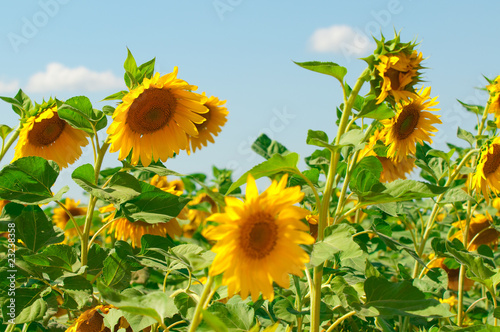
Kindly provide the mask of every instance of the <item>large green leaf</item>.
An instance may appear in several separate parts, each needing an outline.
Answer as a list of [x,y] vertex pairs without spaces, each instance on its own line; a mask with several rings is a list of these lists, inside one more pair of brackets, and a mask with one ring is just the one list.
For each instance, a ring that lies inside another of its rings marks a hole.
[[24,207],[19,205],[10,204],[6,208],[6,213],[14,217],[14,219],[16,226],[16,236],[18,239],[23,241],[25,247],[35,252],[50,244],[59,243],[64,240],[64,233],[61,231],[56,232],[52,223],[48,220],[46,215],[40,207],[36,205],[32,205]]
[[[46,287],[34,288],[15,288],[15,297],[11,298],[16,301],[12,303],[9,297],[2,305],[2,310],[4,321],[7,321],[11,319],[15,319],[15,324],[21,324],[30,322],[41,319],[44,315],[47,309],[47,304],[42,298],[45,293],[50,292]],[[14,317],[9,317],[10,310],[12,306],[14,307],[15,315]]]
[[228,190],[226,194],[230,193],[245,183],[246,183],[249,173],[256,179],[267,176],[283,172],[298,173],[297,165],[299,157],[298,153],[289,153],[284,155],[275,154],[268,160],[254,167],[249,171],[242,175],[238,180],[234,182]]
[[383,170],[382,164],[377,157],[373,156],[369,156],[362,159],[356,166],[353,171],[349,184],[351,190],[362,195],[363,193],[367,193],[383,189],[385,187],[379,182],[380,175]]
[[94,135],[94,129],[97,130],[104,128],[106,125],[106,115],[101,111],[94,109],[89,99],[84,96],[78,96],[66,100],[62,105],[58,107],[58,113],[59,117],[65,120],[73,126],[86,132],[90,135]]
[[335,254],[340,253],[341,258],[344,259],[359,257],[363,253],[358,244],[354,242],[353,237],[355,230],[352,226],[345,224],[340,224],[327,227],[324,233],[324,240],[314,244],[312,254],[311,252],[310,266],[317,266],[324,263],[325,261],[333,258]]
[[82,276],[71,276],[62,279],[63,283],[61,288],[64,292],[64,299],[65,301],[63,305],[66,308],[73,310],[78,310],[82,308],[90,301],[92,301],[92,297],[93,287],[87,279]]
[[215,302],[208,308],[208,312],[209,312],[222,321],[229,331],[247,331],[253,326],[254,322],[254,318],[255,314],[254,309],[245,303],[241,302],[236,304],[227,304],[225,305],[221,303]]
[[51,188],[57,179],[59,172],[59,167],[55,162],[45,160],[44,158],[32,156],[21,158],[6,166],[0,172],[0,199],[3,199],[22,204],[44,204],[58,199],[57,195],[53,196]]
[[77,254],[75,248],[64,244],[54,244],[46,247],[40,252],[36,254],[28,256],[24,256],[23,259],[27,262],[31,264],[46,267],[51,267],[60,268],[73,273],[73,266],[77,260]]
[[406,281],[396,283],[392,283],[382,277],[370,277],[365,281],[364,286],[366,296],[366,300],[360,312],[363,316],[372,317],[383,316],[387,317],[402,316],[444,317],[448,317],[453,315],[445,306],[435,299],[430,299],[426,298],[425,294],[412,285],[410,282]]
[[116,252],[112,252],[104,261],[103,272],[100,279],[105,286],[111,288],[119,290],[127,288],[129,286],[131,278],[131,269],[130,264],[126,258],[121,258]]
[[303,68],[320,73],[335,77],[337,79],[343,84],[343,79],[347,73],[347,69],[337,64],[332,62],[327,62],[312,61],[308,62],[294,62],[298,65]]

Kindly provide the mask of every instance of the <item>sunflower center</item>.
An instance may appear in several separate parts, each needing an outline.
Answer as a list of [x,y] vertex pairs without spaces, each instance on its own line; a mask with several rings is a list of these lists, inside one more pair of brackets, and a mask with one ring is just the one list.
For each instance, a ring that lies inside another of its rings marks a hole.
[[488,244],[494,242],[498,239],[499,233],[494,229],[486,229],[490,226],[490,222],[486,218],[483,220],[476,221],[470,223],[469,236],[469,242],[478,234],[477,238],[474,240],[474,244],[478,245],[483,244]]
[[63,131],[66,125],[66,122],[58,117],[57,113],[53,113],[55,114],[50,118],[41,120],[40,122],[34,122],[33,128],[29,131],[28,135],[28,139],[31,144],[37,146],[44,146],[49,145],[56,141]]
[[386,71],[385,76],[388,77],[391,83],[391,89],[394,90],[399,90],[400,88],[400,81],[399,76],[402,72],[397,70],[393,68],[390,68]]
[[408,105],[404,106],[403,110],[396,121],[395,125],[395,129],[397,136],[398,140],[404,140],[412,134],[416,128],[418,124],[420,116],[420,110],[417,106],[412,103]]
[[271,253],[277,242],[278,228],[274,220],[271,215],[263,213],[257,213],[252,216],[242,228],[241,233],[241,241],[242,249],[249,258],[256,259],[262,259]]
[[131,105],[127,115],[127,123],[131,129],[133,131],[140,134],[149,134],[161,129],[170,121],[174,114],[177,105],[177,101],[173,94],[170,91],[170,89],[165,89],[149,88],[138,96]]
[[486,159],[487,159],[485,163],[484,164],[483,172],[486,177],[491,174],[496,172],[500,164],[500,144],[494,144],[493,147],[493,152],[488,154]]

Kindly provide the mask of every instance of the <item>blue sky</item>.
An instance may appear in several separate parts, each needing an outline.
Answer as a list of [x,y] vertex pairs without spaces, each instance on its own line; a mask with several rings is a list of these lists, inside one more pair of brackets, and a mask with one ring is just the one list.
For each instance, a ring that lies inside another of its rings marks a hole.
[[[98,102],[109,94],[125,88],[122,78],[127,46],[140,64],[156,56],[156,69],[162,74],[170,73],[175,65],[179,67],[179,77],[199,87],[199,91],[227,100],[228,121],[215,143],[189,157],[184,153],[166,163],[167,167],[182,173],[210,172],[212,166],[233,168],[237,176],[263,160],[250,151],[250,145],[262,131],[305,157],[315,149],[305,144],[307,129],[322,130],[335,137],[335,108],[342,100],[337,80],[301,69],[292,62],[316,60],[336,62],[348,68],[347,80],[352,85],[366,64],[357,58],[370,55],[372,45],[366,37],[380,32],[391,38],[394,30],[401,31],[402,40],[419,40],[427,69],[424,73],[425,85],[432,85],[432,96],[439,95],[442,124],[434,140],[434,147],[445,149],[445,142],[459,143],[455,137],[457,126],[472,130],[476,120],[460,108],[456,100],[485,103],[486,95],[475,88],[485,84],[482,74],[492,78],[500,74],[500,47],[497,24],[500,2],[495,2],[390,0],[386,1],[270,1],[252,0],[160,1],[127,1],[28,0],[6,2],[0,12],[0,64],[0,95],[13,96],[20,87],[36,101],[53,96],[63,100],[78,95],[87,95],[98,109],[107,103]],[[73,168],[92,160],[89,148],[80,161],[63,171],[58,186],[68,183]],[[13,126],[17,120],[9,105],[0,103],[1,123]],[[106,157],[105,166],[118,165],[116,153]],[[80,191],[75,184],[70,194],[78,197]],[[14,153],[10,153],[1,164],[9,163]]]

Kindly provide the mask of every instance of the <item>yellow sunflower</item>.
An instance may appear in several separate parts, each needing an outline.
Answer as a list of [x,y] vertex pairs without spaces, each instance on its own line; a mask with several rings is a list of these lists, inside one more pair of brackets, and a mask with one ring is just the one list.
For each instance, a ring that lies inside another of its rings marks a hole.
[[[478,214],[475,215],[471,218],[469,226],[468,237],[469,244],[468,245],[468,250],[473,251],[477,250],[479,246],[483,244],[492,246],[497,247],[498,241],[500,234],[497,230],[492,227],[493,223],[492,217],[487,213],[486,215]],[[462,230],[465,229],[466,224],[466,220],[461,220],[452,224],[455,227],[459,229],[450,237],[450,241],[456,238],[462,242],[463,242],[463,237]]]
[[384,144],[388,146],[387,155],[389,158],[398,163],[404,160],[410,154],[415,154],[417,142],[421,144],[425,141],[432,143],[430,136],[434,136],[431,132],[438,131],[433,125],[437,123],[442,123],[437,116],[426,111],[434,111],[439,109],[431,107],[438,104],[435,97],[430,99],[431,87],[424,88],[422,87],[414,99],[397,104],[397,113],[393,118],[380,121],[384,126],[382,135],[386,138]]
[[273,281],[283,288],[289,287],[289,273],[302,276],[305,265],[309,260],[309,255],[298,245],[305,244],[311,244],[315,241],[312,236],[307,233],[309,227],[300,220],[305,218],[310,212],[295,205],[301,201],[304,195],[300,190],[299,186],[285,188],[288,178],[285,174],[279,182],[274,181],[266,191],[259,195],[254,178],[250,174],[247,181],[246,200],[242,201],[234,197],[225,197],[226,205],[226,212],[213,215],[206,220],[215,221],[219,225],[206,228],[203,234],[206,238],[217,242],[212,249],[216,254],[209,273],[213,276],[223,273],[222,283],[228,286],[228,295],[231,296],[238,292],[244,300],[250,294],[254,302],[258,299],[259,293],[263,293],[263,298],[272,301],[274,297]]
[[[87,310],[80,315],[76,320],[65,332],[112,332],[112,330],[104,325],[104,315],[108,314],[111,309],[117,308],[112,305],[99,305],[95,307]],[[119,318],[118,323],[114,326],[113,331],[115,331],[123,329],[127,332],[133,332],[129,324],[123,316]],[[147,327],[141,331],[148,332],[151,330],[151,327]]]
[[83,131],[72,127],[65,121],[59,118],[57,111],[57,106],[41,109],[38,114],[27,119],[20,132],[18,142],[15,148],[14,160],[28,156],[37,156],[54,161],[62,168],[66,167],[70,164],[74,163],[82,154],[82,148],[88,144],[87,134]]
[[202,123],[196,125],[198,132],[198,136],[189,136],[189,142],[191,146],[187,151],[189,155],[191,151],[191,148],[194,153],[197,149],[202,149],[202,146],[207,146],[208,141],[214,144],[214,136],[217,136],[220,131],[222,126],[227,122],[227,116],[229,113],[226,107],[222,106],[227,102],[224,100],[219,100],[217,97],[211,96],[204,105],[210,110],[202,115],[207,120]]
[[179,196],[184,192],[184,183],[180,180],[176,179],[176,180],[169,181],[166,176],[162,176],[154,175],[152,179],[150,180],[150,184],[162,190],[173,194]]
[[381,162],[383,169],[380,175],[379,182],[391,182],[397,179],[406,179],[407,175],[415,168],[415,159],[410,157],[404,158],[398,162],[396,162],[384,156],[378,156],[374,150],[374,146],[376,145],[377,141],[385,141],[385,131],[381,131],[377,129],[374,133],[370,138],[369,141],[365,146],[360,152],[358,159],[359,160],[365,157],[371,156],[375,156]]
[[498,127],[500,128],[500,76],[497,76],[497,77],[490,85],[486,86],[490,96],[488,102],[488,111],[489,113],[493,113],[495,117],[495,121]]
[[404,52],[388,55],[380,55],[378,64],[374,66],[378,70],[378,75],[382,78],[381,87],[381,91],[377,99],[377,104],[383,102],[386,98],[389,95],[393,97],[395,102],[415,97],[413,85],[417,82],[419,74],[418,70],[421,69],[420,63],[422,60],[422,53],[418,53],[414,51],[409,55]]
[[[458,291],[459,277],[459,268],[454,269],[450,268],[444,264],[445,258],[438,258],[430,261],[427,265],[429,269],[433,268],[438,267],[446,271],[448,278],[448,289],[455,291]],[[464,290],[467,291],[471,289],[474,285],[474,281],[466,277],[465,276],[464,283]],[[428,258],[434,257],[432,253]]]
[[[65,236],[65,241],[68,241],[79,234],[75,227],[65,230],[67,224],[70,219],[69,215],[66,212],[62,207],[54,208],[53,213],[52,219],[56,226],[64,230]],[[63,204],[66,208],[74,217],[79,216],[86,215],[87,211],[87,207],[79,207],[80,201],[75,202],[72,198],[66,198],[64,204]],[[83,225],[79,228],[83,231]]]
[[110,152],[120,151],[119,160],[125,159],[132,149],[131,164],[136,165],[141,160],[142,165],[147,166],[153,161],[165,161],[179,151],[188,147],[187,135],[198,136],[196,124],[200,124],[206,120],[201,114],[208,112],[208,108],[203,105],[207,100],[205,96],[192,92],[198,88],[182,80],[177,78],[177,66],[173,72],[161,77],[158,72],[150,79],[144,78],[142,84],[132,90],[122,98],[122,102],[116,109],[113,115],[113,121],[107,131],[111,143]]
[[472,177],[472,186],[476,188],[476,190],[481,192],[486,200],[489,201],[490,191],[491,191],[497,195],[500,191],[500,137],[495,137],[491,143],[489,143],[482,147],[476,170]]

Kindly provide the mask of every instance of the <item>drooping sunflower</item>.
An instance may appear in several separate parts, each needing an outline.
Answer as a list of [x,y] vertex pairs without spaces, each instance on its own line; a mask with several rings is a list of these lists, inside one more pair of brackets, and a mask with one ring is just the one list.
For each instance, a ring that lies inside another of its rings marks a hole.
[[[433,259],[427,265],[429,269],[437,267],[442,269],[446,271],[448,278],[448,289],[455,291],[458,291],[459,277],[459,268],[452,268],[448,267],[445,263],[445,258],[440,258],[434,259],[434,255],[432,254],[428,257]],[[466,277],[465,276],[464,283],[464,290],[467,291],[471,289],[474,285],[474,281]]]
[[490,85],[486,86],[487,90],[488,91],[490,96],[488,102],[488,111],[489,113],[493,113],[495,117],[495,121],[498,127],[500,128],[500,75],[496,77],[496,78]]
[[274,297],[273,281],[286,289],[289,285],[289,273],[300,276],[306,264],[309,260],[309,255],[298,245],[305,244],[311,244],[315,241],[312,236],[307,233],[309,227],[300,220],[310,213],[306,210],[294,205],[302,200],[304,195],[298,186],[285,188],[288,176],[283,176],[279,183],[275,180],[260,196],[253,176],[249,175],[247,180],[246,197],[245,202],[233,197],[225,197],[226,205],[225,213],[216,213],[206,220],[217,222],[218,226],[207,227],[202,234],[209,240],[217,241],[212,249],[216,254],[209,273],[213,276],[223,273],[222,283],[228,286],[228,295],[231,296],[238,292],[244,300],[250,294],[254,302],[262,292],[263,298],[272,301]]
[[[169,221],[152,224],[143,221],[137,220],[133,222],[124,217],[125,218],[118,218],[112,222],[107,232],[109,234],[114,233],[114,237],[118,240],[122,240],[126,241],[130,238],[132,247],[141,247],[141,239],[143,235],[148,234],[162,236],[170,235],[172,237],[178,236],[182,235],[182,229],[176,218],[184,219],[186,218],[187,211],[185,207],[181,212],[178,217],[170,219]],[[165,176],[160,177],[156,175],[150,180],[150,184],[155,186],[164,191],[180,196],[183,192],[183,185],[181,190],[180,188],[180,182],[169,182]],[[100,213],[110,213],[107,217],[103,218],[102,222],[106,223],[115,219],[116,209],[112,204],[99,208]]]
[[493,141],[488,143],[482,147],[476,170],[472,177],[472,186],[476,188],[477,191],[482,193],[487,202],[488,202],[492,191],[496,196],[500,191],[500,137],[495,137]]
[[176,66],[173,72],[161,77],[158,72],[150,79],[145,77],[143,82],[123,97],[122,102],[115,110],[113,116],[113,121],[107,131],[111,143],[110,152],[120,151],[118,159],[122,160],[126,158],[132,149],[131,164],[136,165],[141,160],[142,165],[147,166],[153,161],[165,161],[179,151],[188,147],[187,135],[198,136],[196,124],[200,124],[206,120],[201,114],[208,113],[208,108],[203,104],[208,100],[205,96],[192,92],[198,88],[176,77],[178,70]]
[[[68,241],[77,236],[78,233],[75,227],[65,230],[67,224],[70,218],[66,211],[62,207],[54,208],[53,213],[52,219],[56,226],[64,230],[65,234],[65,241]],[[75,202],[72,198],[66,198],[64,204],[63,204],[66,208],[74,217],[79,216],[86,215],[87,211],[87,207],[79,207],[80,201]],[[83,225],[79,228],[83,231]]]
[[358,159],[360,160],[365,157],[371,156],[375,156],[381,162],[383,169],[380,175],[379,182],[391,182],[397,179],[406,179],[407,175],[415,168],[415,159],[410,157],[403,158],[398,163],[385,156],[380,156],[375,152],[374,148],[378,140],[384,142],[385,138],[384,136],[387,132],[377,129],[374,133],[370,138],[368,142],[365,146],[360,152]]
[[412,53],[408,54],[406,52],[402,51],[396,54],[382,55],[379,58],[379,62],[375,67],[382,80],[380,88],[380,93],[377,98],[377,104],[383,102],[389,94],[396,102],[403,100],[407,100],[411,98],[415,98],[414,86],[418,81],[419,74],[418,70],[422,68],[420,64],[422,60],[422,54],[414,50]]
[[220,100],[216,97],[210,96],[204,105],[210,110],[202,115],[206,120],[200,124],[196,124],[198,132],[198,136],[189,136],[189,142],[190,146],[187,151],[189,155],[192,149],[193,153],[198,149],[202,149],[202,146],[207,146],[207,142],[214,143],[214,136],[217,136],[221,129],[227,121],[227,116],[229,113],[226,107],[222,106],[227,102],[224,100]]
[[428,112],[439,110],[432,107],[438,104],[437,97],[430,99],[431,87],[423,88],[422,86],[417,96],[409,101],[404,101],[396,105],[397,113],[393,118],[380,121],[384,126],[383,133],[381,133],[385,138],[384,144],[388,146],[387,156],[396,162],[400,162],[407,158],[409,154],[415,154],[417,142],[421,144],[425,141],[432,143],[430,136],[435,136],[431,133],[438,130],[432,125],[442,123],[438,116]]
[[[492,227],[494,221],[488,213],[485,215],[481,214],[477,214],[472,217],[469,224],[469,229],[467,238],[469,243],[468,248],[469,251],[474,251],[478,249],[480,245],[487,245],[497,247],[498,241],[500,234],[497,230]],[[466,225],[466,220],[461,220],[452,224],[452,225],[459,229],[450,237],[450,241],[456,238],[462,242],[463,242],[463,237],[462,230],[464,230]]]
[[41,107],[37,114],[27,119],[22,128],[19,135],[19,139],[15,148],[14,160],[24,157],[31,156],[37,156],[54,161],[58,164],[60,168],[64,168],[73,163],[81,156],[83,147],[89,143],[87,134],[83,131],[72,127],[65,121],[58,116],[57,110],[57,106],[52,105],[45,107]]

